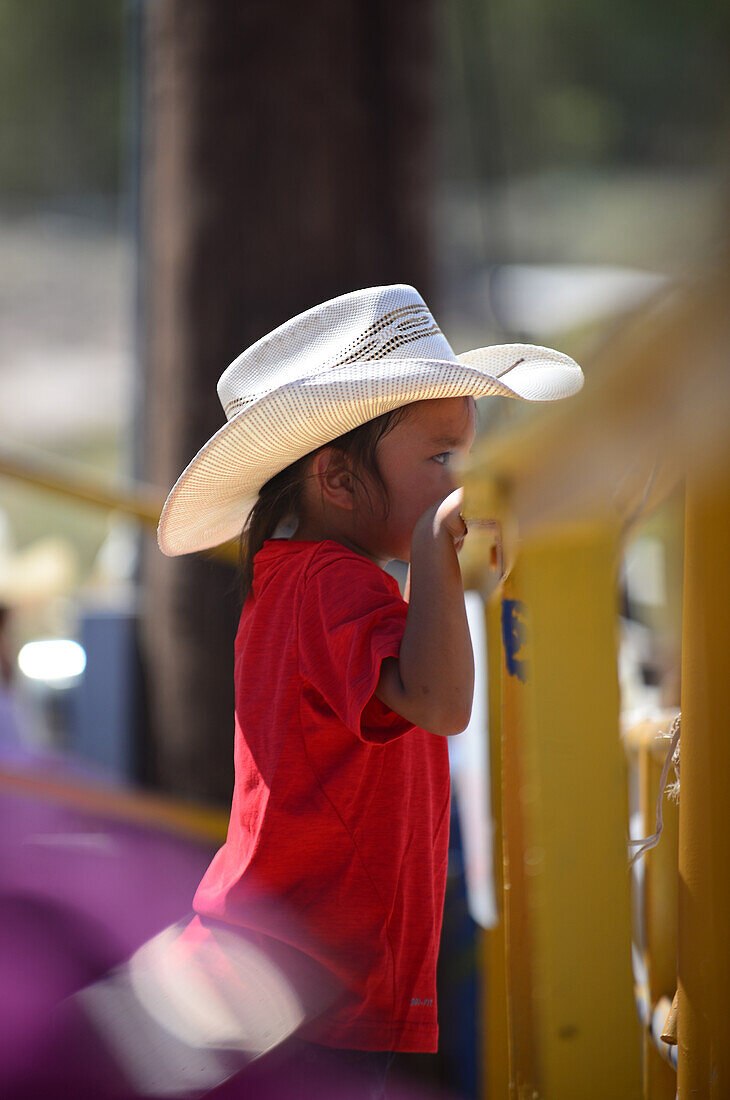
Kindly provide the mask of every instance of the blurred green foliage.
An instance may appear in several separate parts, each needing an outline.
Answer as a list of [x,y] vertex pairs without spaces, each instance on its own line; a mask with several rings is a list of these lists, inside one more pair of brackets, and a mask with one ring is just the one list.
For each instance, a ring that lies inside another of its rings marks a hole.
[[[719,0],[575,0],[434,0],[438,12],[444,173],[455,180],[474,175],[475,163],[483,180],[539,168],[614,165],[691,167],[711,156],[726,106],[730,4]],[[126,131],[127,38],[131,15],[144,0],[0,0],[0,196],[35,198],[68,193],[111,194],[121,189]]]
[[713,158],[727,106],[730,6],[722,0],[712,0],[700,5],[688,0],[442,0],[441,25],[447,58],[444,68],[444,159],[447,178],[464,180],[465,149],[483,180],[553,168],[624,166],[692,168]]
[[0,194],[4,198],[33,200],[47,196],[83,194],[113,195],[120,190],[124,143],[125,48],[127,3],[123,0],[0,0]]

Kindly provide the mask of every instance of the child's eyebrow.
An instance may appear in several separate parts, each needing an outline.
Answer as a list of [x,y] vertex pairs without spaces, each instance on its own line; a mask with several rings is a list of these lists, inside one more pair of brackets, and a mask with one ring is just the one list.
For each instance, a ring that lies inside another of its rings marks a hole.
[[453,436],[439,436],[437,437],[432,437],[430,443],[434,446],[452,447],[457,448],[465,445],[466,439]]

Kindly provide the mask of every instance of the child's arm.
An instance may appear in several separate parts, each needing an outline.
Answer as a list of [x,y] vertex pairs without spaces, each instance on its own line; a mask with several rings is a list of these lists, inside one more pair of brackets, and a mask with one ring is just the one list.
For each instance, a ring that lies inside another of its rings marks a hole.
[[470,718],[474,684],[474,665],[457,550],[465,532],[459,513],[463,493],[458,489],[439,504],[432,507],[419,520],[412,535],[409,602],[407,620],[398,658],[388,658],[383,661],[375,695],[391,709],[413,723],[433,733],[447,736],[461,732]]

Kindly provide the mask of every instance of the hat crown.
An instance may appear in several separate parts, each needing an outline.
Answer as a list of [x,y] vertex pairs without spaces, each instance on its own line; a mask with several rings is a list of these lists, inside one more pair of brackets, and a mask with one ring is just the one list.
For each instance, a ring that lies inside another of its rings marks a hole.
[[221,375],[216,389],[228,421],[260,397],[286,385],[311,378],[335,367],[353,363],[392,358],[411,358],[454,362],[457,358],[419,293],[408,284],[365,289],[337,297],[297,315],[262,338],[237,357]]

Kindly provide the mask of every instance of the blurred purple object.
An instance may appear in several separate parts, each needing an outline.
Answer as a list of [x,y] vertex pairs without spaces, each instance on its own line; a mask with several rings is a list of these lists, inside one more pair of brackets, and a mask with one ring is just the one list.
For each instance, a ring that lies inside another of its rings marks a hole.
[[99,1091],[83,1092],[84,1079],[89,1075],[88,1049],[80,1062],[70,1034],[62,1033],[54,1009],[67,997],[122,962],[146,940],[190,910],[191,898],[212,854],[212,847],[152,826],[124,820],[30,793],[35,774],[29,764],[22,771],[0,772],[0,1076],[2,1097],[68,1096],[101,1095]]

